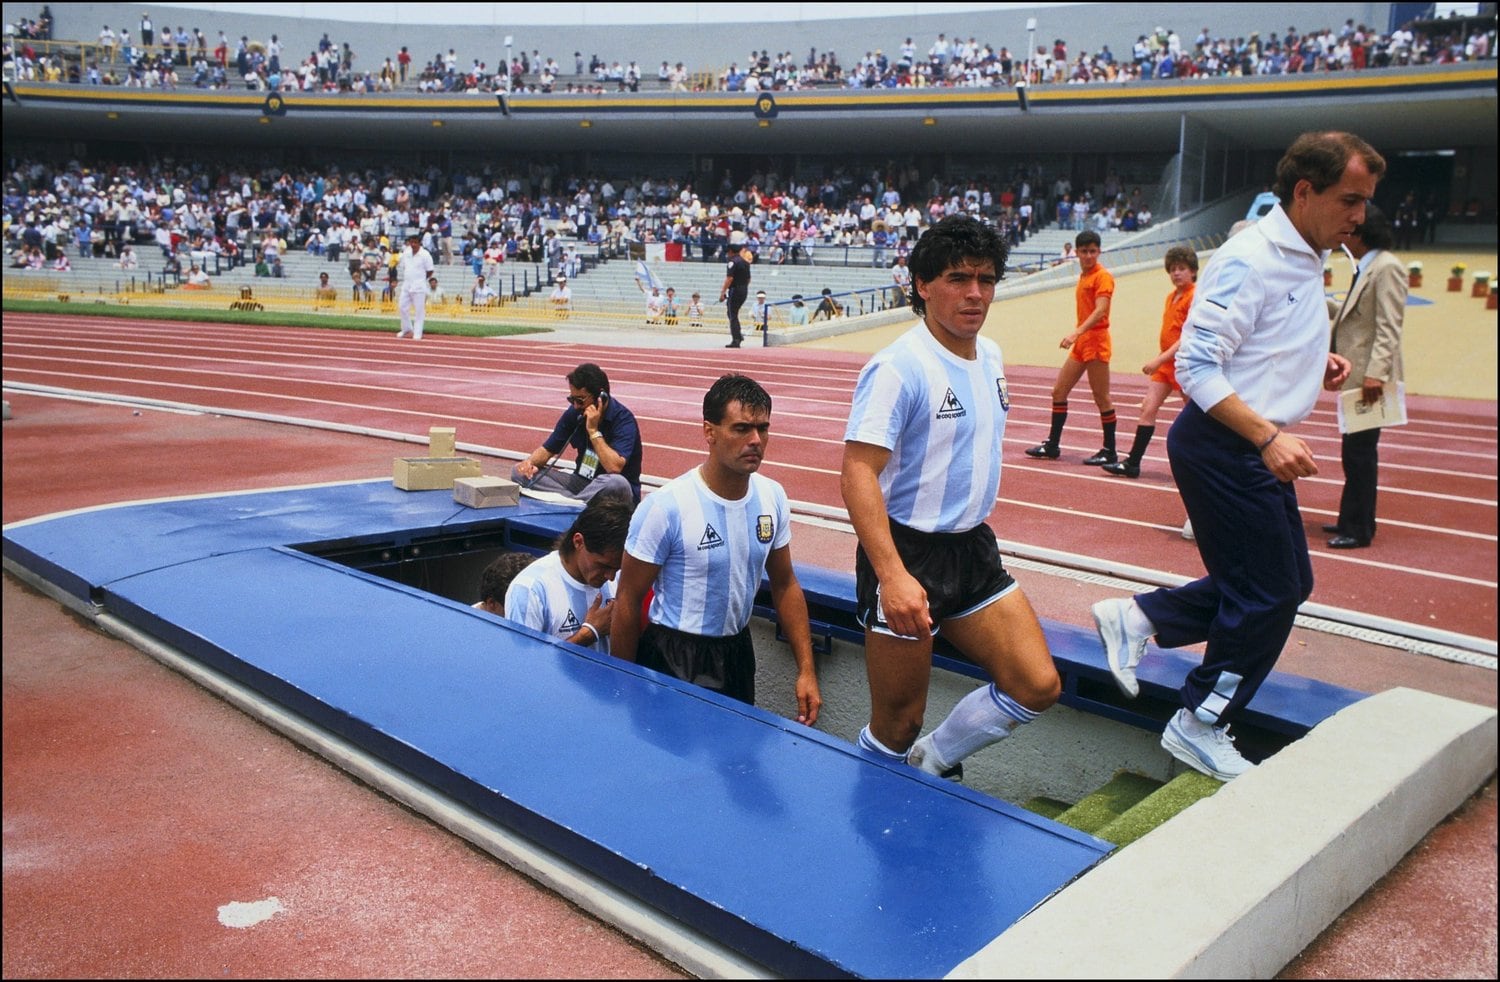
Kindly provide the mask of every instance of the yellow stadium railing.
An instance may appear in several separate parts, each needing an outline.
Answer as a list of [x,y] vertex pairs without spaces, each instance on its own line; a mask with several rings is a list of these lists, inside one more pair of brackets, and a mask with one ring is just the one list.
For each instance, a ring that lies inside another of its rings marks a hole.
[[[396,320],[399,316],[396,301],[375,295],[368,299],[354,299],[346,288],[333,297],[319,297],[316,288],[258,283],[252,287],[191,289],[184,286],[140,286],[134,289],[117,289],[113,283],[76,278],[71,274],[39,272],[3,277],[3,297],[80,304],[108,304],[204,311],[207,320],[211,311],[235,311],[308,313]],[[547,326],[574,325],[661,331],[665,335],[688,333],[727,333],[727,320],[721,308],[713,308],[703,317],[648,318],[638,303],[579,300],[560,310],[544,293],[477,306],[458,296],[428,301],[425,315],[431,320]],[[746,310],[745,326],[751,328]]]

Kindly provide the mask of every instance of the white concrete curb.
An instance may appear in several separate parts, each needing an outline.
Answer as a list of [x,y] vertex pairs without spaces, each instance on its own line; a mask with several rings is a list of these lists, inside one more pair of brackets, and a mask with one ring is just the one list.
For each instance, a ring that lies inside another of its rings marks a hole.
[[1493,709],[1400,687],[1368,698],[1336,714],[1273,758],[1119,852],[1063,890],[953,970],[948,978],[1270,978],[1296,956],[1440,821],[1455,810],[1497,770],[1497,716]]

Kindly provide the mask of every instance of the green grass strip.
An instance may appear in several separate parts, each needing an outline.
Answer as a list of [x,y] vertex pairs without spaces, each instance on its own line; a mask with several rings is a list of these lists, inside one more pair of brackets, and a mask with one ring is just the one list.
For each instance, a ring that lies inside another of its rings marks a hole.
[[1185,770],[1137,805],[1093,833],[1098,837],[1122,847],[1138,839],[1195,803],[1216,793],[1224,786],[1222,782],[1193,770]]
[[1056,818],[1058,822],[1094,835],[1101,828],[1115,820],[1162,787],[1160,782],[1142,775],[1121,771],[1102,787],[1084,798]]
[[[67,302],[6,298],[0,308],[7,312],[16,312],[124,318],[144,318],[174,321],[239,324],[259,326],[302,327],[394,333],[399,321],[395,316],[366,316],[266,311],[249,311],[209,308],[157,307],[145,304],[104,302],[82,296],[75,302]],[[499,337],[551,332],[551,328],[529,325],[445,321],[429,319],[424,323],[424,333],[471,337]]]
[[1067,802],[1042,796],[1031,798],[1021,806],[1029,811],[1050,819],[1055,819],[1066,811],[1070,806]]

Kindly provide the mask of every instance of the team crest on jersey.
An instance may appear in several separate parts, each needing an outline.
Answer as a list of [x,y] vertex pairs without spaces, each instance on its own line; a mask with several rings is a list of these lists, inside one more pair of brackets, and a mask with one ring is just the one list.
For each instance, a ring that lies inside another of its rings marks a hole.
[[936,415],[936,419],[953,419],[960,418],[966,415],[966,410],[956,396],[952,389],[948,388],[942,403]]
[[699,551],[724,546],[724,541],[711,524],[706,524],[704,532],[698,545]]
[[1007,383],[1005,377],[1001,376],[996,379],[997,393],[1002,411],[1009,413],[1010,403],[1008,395]]
[[758,516],[757,520],[756,533],[758,541],[762,543],[767,543],[771,542],[773,537],[774,527],[771,514],[763,514]]

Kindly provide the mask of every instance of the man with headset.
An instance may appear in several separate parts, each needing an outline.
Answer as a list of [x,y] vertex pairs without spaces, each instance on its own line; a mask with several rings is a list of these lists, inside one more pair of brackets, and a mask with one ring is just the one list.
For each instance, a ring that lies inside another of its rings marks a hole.
[[[630,410],[610,396],[608,377],[598,365],[584,362],[566,376],[569,387],[568,404],[550,435],[525,459],[515,465],[510,477],[526,488],[556,493],[585,502],[599,494],[611,494],[639,502],[642,447],[636,418]],[[552,465],[568,446],[577,451],[571,472],[560,471]]]

